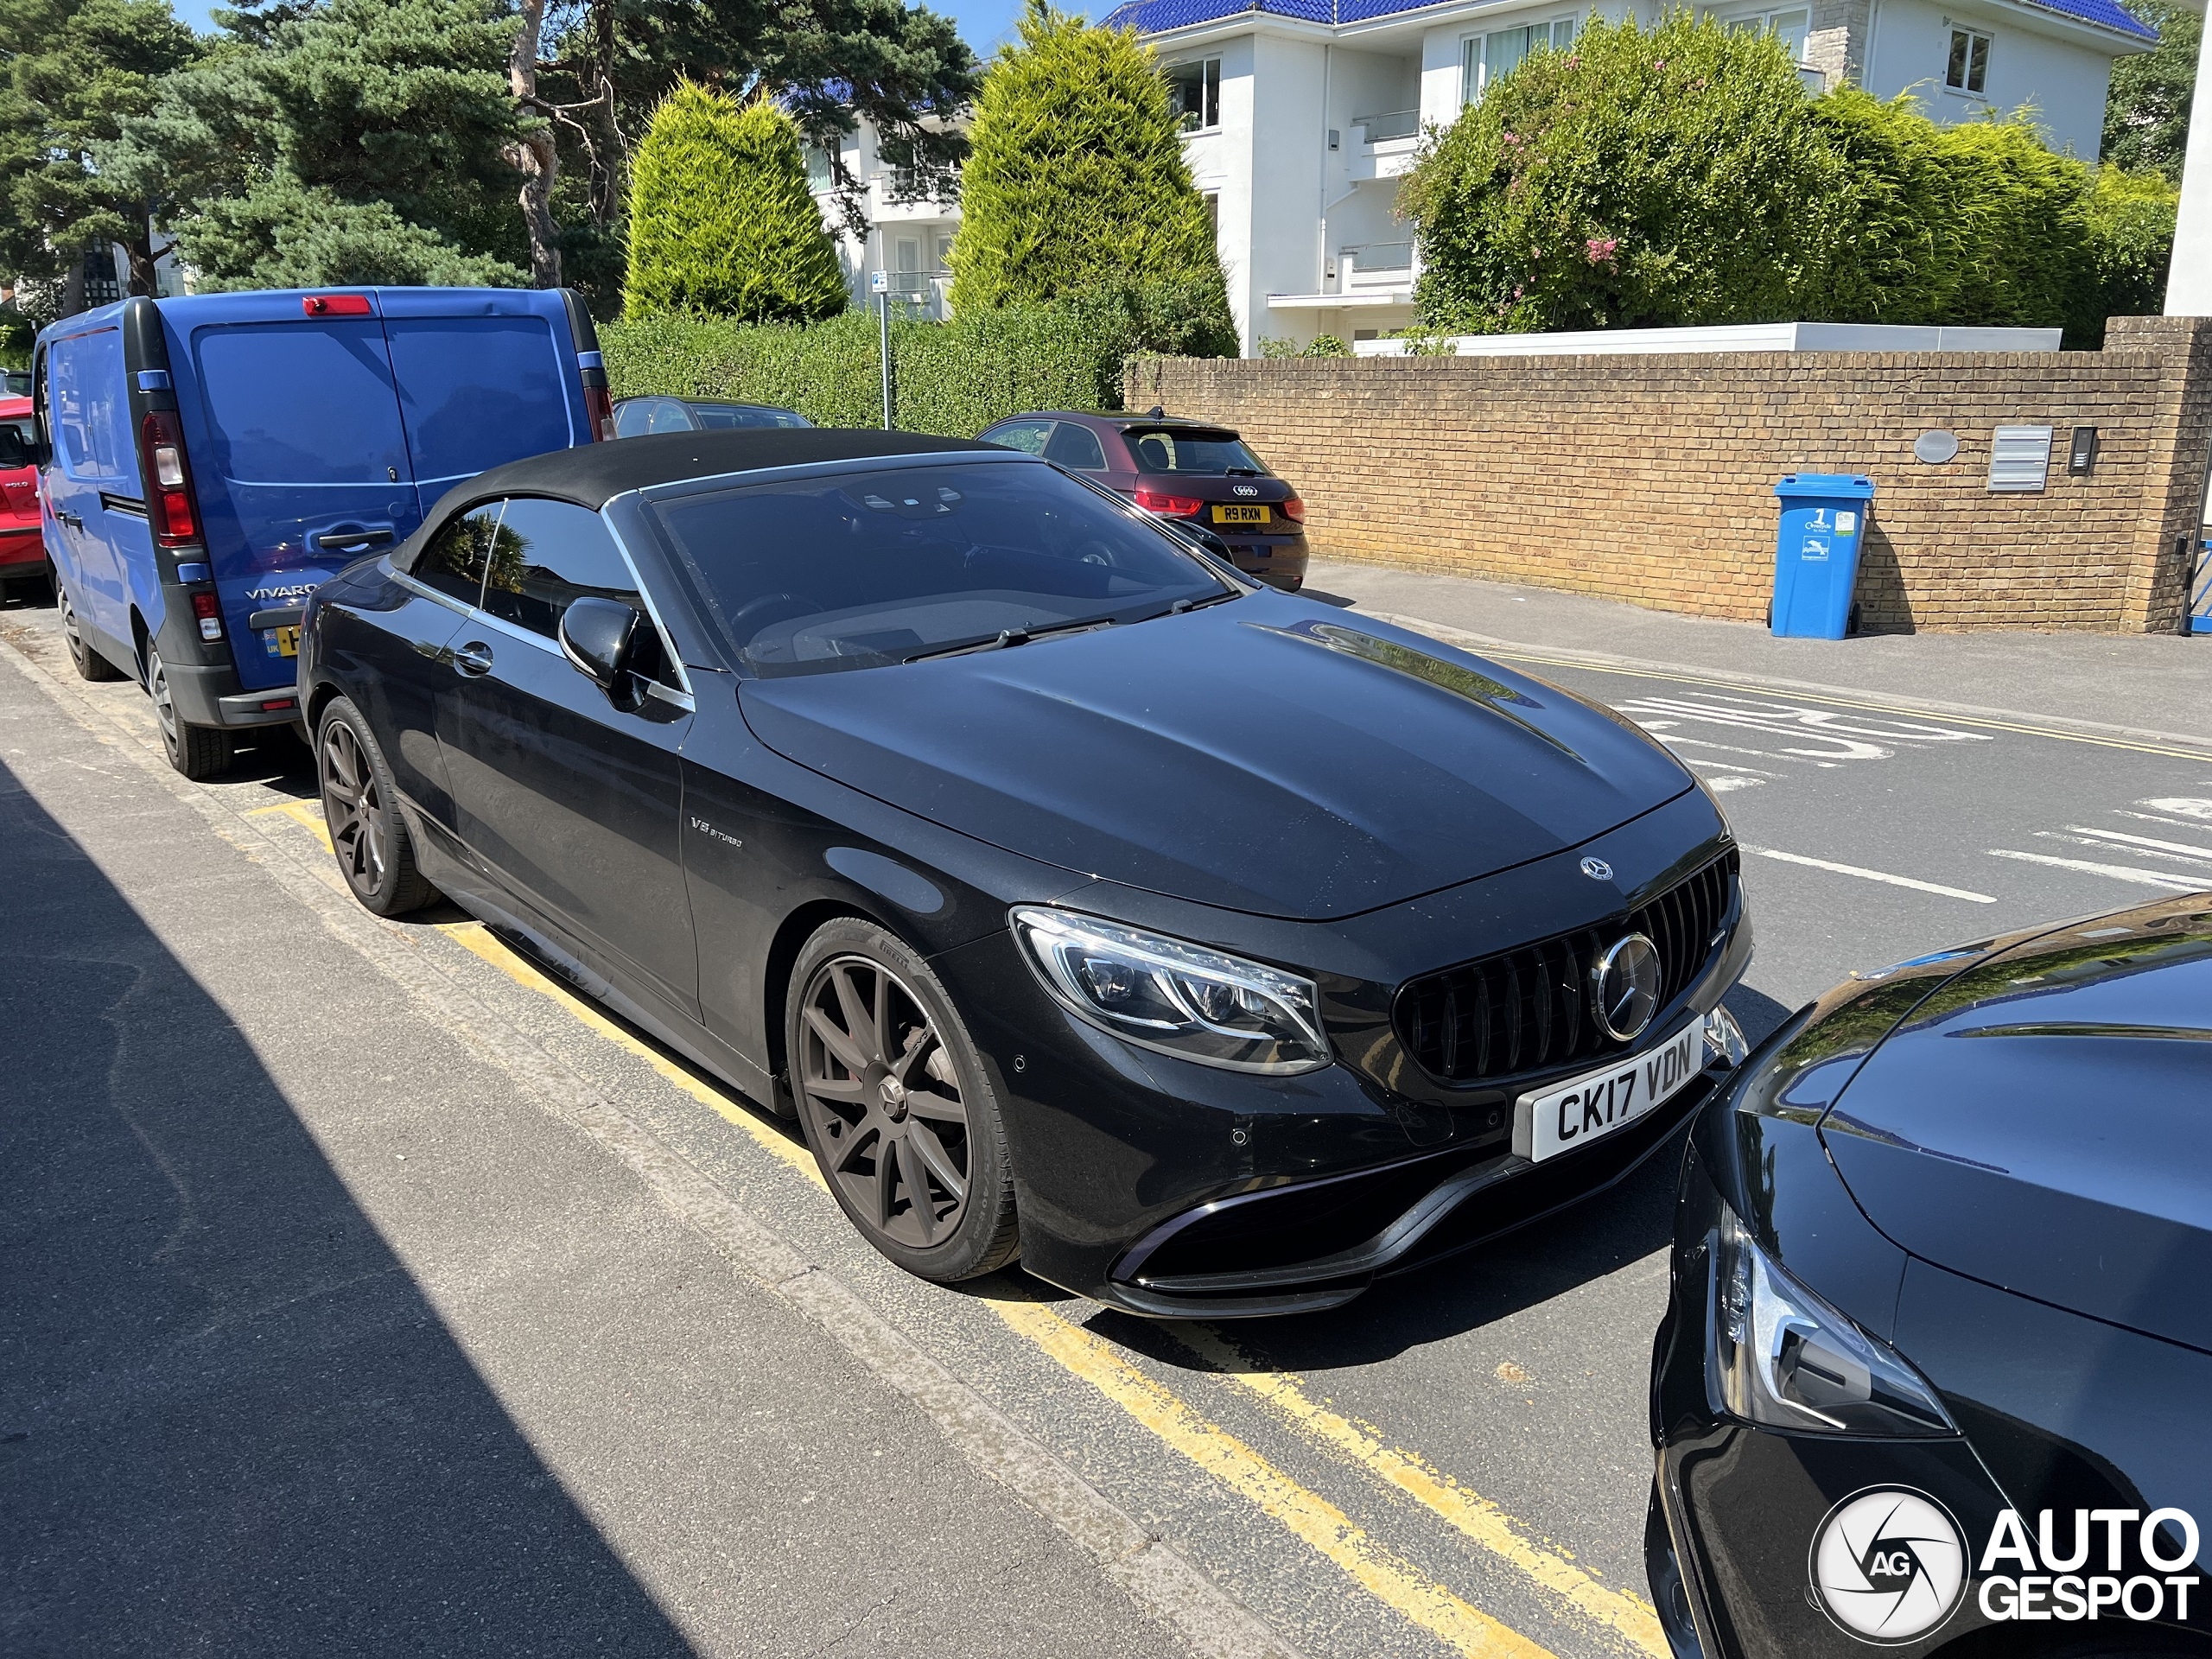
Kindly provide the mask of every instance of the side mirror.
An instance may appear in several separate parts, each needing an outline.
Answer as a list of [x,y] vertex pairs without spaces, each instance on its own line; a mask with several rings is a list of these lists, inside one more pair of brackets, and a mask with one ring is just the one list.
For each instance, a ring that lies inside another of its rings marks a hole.
[[559,644],[571,664],[611,695],[629,668],[641,617],[637,609],[615,601],[583,596],[573,601],[563,613],[558,632]]

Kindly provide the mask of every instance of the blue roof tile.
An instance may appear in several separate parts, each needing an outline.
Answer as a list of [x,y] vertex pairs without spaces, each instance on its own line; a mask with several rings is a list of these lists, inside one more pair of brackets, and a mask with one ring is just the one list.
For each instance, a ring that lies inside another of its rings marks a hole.
[[[1152,34],[1197,25],[1249,12],[1262,12],[1325,24],[1346,23],[1421,10],[1439,3],[1439,0],[1131,0],[1112,10],[1103,21],[1108,27],[1135,29],[1140,34]],[[2107,29],[2145,41],[2156,41],[2158,31],[2127,10],[2118,0],[2024,0],[2028,3],[2059,16]]]

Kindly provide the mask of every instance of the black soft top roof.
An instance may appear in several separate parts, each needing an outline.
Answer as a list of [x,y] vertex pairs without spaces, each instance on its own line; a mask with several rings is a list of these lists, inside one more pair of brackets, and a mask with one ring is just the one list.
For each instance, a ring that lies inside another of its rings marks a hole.
[[615,496],[651,486],[736,472],[832,461],[962,451],[1004,454],[1003,448],[969,440],[871,429],[811,428],[671,432],[591,443],[537,455],[485,471],[449,492],[429,516],[435,521],[459,503],[518,493],[563,499],[597,511]]

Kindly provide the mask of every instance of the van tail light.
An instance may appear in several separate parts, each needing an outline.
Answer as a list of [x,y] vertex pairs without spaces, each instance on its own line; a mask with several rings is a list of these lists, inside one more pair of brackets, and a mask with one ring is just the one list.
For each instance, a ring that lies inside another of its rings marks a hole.
[[172,548],[198,542],[200,538],[188,461],[176,411],[156,410],[145,414],[140,429],[142,469],[148,494],[148,513],[160,546]]
[[611,394],[606,386],[594,386],[588,384],[584,389],[585,406],[594,441],[609,441],[615,437]]
[[1306,505],[1299,497],[1293,496],[1279,504],[1279,509],[1284,516],[1296,522],[1303,523],[1306,517]]
[[212,593],[201,593],[193,595],[192,605],[200,635],[203,640],[213,642],[221,639],[223,630],[218,596]]
[[1162,515],[1183,517],[1198,516],[1206,504],[1199,498],[1189,498],[1139,486],[1135,492],[1135,502],[1141,509]]
[[336,316],[366,316],[372,314],[370,302],[366,295],[332,294],[328,295],[313,295],[304,297],[302,302],[303,314],[311,317]]

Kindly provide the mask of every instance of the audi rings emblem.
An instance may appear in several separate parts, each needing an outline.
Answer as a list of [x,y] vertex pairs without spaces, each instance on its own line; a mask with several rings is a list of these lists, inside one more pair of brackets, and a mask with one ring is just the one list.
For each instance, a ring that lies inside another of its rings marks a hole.
[[1580,867],[1583,874],[1593,880],[1608,881],[1611,880],[1614,873],[1611,865],[1605,861],[1593,856],[1583,858]]
[[1259,493],[1258,486],[1248,485],[1236,485],[1232,486],[1232,493],[1240,497],[1255,497]]
[[1656,944],[1642,933],[1630,933],[1600,954],[1590,970],[1596,1020],[1605,1033],[1619,1042],[1632,1041],[1648,1027],[1659,1009],[1662,980],[1660,957]]

